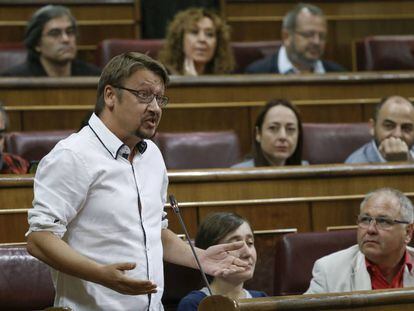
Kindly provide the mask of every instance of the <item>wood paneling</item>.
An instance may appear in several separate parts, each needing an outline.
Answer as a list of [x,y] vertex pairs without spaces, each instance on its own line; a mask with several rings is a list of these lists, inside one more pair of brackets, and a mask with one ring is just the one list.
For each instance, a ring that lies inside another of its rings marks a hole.
[[366,165],[340,165],[317,165],[275,168],[235,169],[188,171],[173,171],[169,172],[170,183],[169,192],[175,195],[178,201],[188,202],[272,198],[292,198],[364,194],[376,188],[384,186],[394,187],[405,192],[411,192],[414,186],[414,181],[412,177],[414,166],[410,164],[392,165],[388,164]]
[[17,243],[26,241],[25,234],[28,230],[27,212],[17,211],[12,211],[8,213],[3,213],[0,209],[0,243]]
[[226,211],[230,212],[234,212],[249,220],[253,228],[260,230],[269,230],[273,228],[285,229],[295,227],[301,232],[311,231],[312,226],[311,221],[311,212],[309,202],[292,202],[288,200],[280,200],[279,202],[270,200],[258,200],[254,201],[238,201],[234,202],[230,201],[216,202],[203,202],[206,204],[199,208],[199,217],[198,222],[200,223],[210,213]]
[[[234,211],[247,218],[255,230],[262,230],[288,228],[297,228],[300,232],[315,231],[324,231],[329,226],[353,225],[359,210],[359,204],[366,193],[380,187],[392,187],[402,191],[414,198],[414,165],[403,164],[399,165],[341,165],[297,167],[274,169],[267,169],[176,171],[169,172],[170,185],[168,190],[169,194],[174,194],[179,202],[180,210],[191,236],[195,236],[198,226],[208,213],[220,211]],[[18,177],[11,175],[0,176],[0,229],[0,242],[24,242],[24,233],[27,229],[26,214],[32,203],[33,195],[32,185],[33,181],[31,176]],[[184,233],[176,217],[167,204],[170,228],[177,233]]]

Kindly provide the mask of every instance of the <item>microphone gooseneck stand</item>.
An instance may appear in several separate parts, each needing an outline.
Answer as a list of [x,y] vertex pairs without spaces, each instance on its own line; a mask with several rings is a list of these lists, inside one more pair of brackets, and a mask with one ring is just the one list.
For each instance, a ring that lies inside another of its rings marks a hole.
[[195,258],[201,274],[204,282],[208,290],[210,295],[212,296],[213,294],[206,276],[203,269],[201,265],[198,257],[193,246],[189,235],[187,229],[181,216],[177,201],[176,200],[174,195],[169,195],[169,198],[170,204],[174,212],[177,216],[184,231],[187,240],[189,244],[193,254]]

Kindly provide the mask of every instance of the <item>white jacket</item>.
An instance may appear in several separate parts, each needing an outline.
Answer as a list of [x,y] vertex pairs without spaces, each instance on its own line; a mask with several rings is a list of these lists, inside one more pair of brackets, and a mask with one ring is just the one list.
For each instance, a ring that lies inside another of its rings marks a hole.
[[[321,258],[315,262],[312,273],[313,277],[309,287],[305,294],[329,293],[334,292],[346,292],[372,289],[371,283],[371,279],[366,267],[364,254],[360,252],[358,244],[349,248],[334,253]],[[414,267],[411,272],[405,267],[403,279],[403,287],[410,287],[414,286]],[[414,248],[406,247],[411,256],[414,256]]]

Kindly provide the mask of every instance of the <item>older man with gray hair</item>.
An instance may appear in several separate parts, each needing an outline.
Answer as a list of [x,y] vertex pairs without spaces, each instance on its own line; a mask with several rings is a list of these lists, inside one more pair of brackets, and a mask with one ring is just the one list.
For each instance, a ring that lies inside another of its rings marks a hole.
[[263,59],[257,61],[249,65],[246,70],[246,73],[278,73],[282,74],[301,73],[309,72],[310,73],[319,73],[345,71],[343,67],[331,61],[326,61],[321,59],[324,52],[327,39],[327,24],[323,12],[319,7],[310,4],[300,3],[284,16],[281,35],[283,44],[277,53]]
[[407,246],[413,235],[413,206],[411,202],[404,194],[397,190],[389,188],[382,188],[367,194],[361,205],[357,222],[358,226],[357,238],[358,244],[344,250],[339,251],[324,257],[316,261],[312,272],[313,277],[306,294],[353,291],[409,287],[414,286],[413,261],[414,249]]

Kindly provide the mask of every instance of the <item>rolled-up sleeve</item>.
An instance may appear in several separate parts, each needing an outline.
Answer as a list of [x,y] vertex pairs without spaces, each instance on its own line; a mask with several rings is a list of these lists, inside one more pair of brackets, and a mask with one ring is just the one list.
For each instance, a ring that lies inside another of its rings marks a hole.
[[33,208],[28,211],[28,215],[29,229],[26,236],[35,231],[49,231],[62,238],[66,231],[66,227],[77,214],[83,206],[89,187],[91,179],[84,161],[71,150],[57,147],[41,161],[37,170],[34,181],[34,193]]

